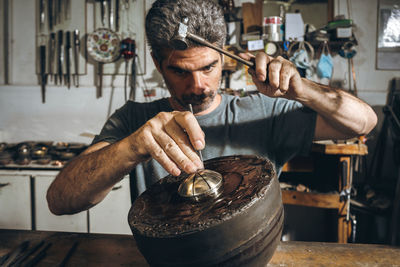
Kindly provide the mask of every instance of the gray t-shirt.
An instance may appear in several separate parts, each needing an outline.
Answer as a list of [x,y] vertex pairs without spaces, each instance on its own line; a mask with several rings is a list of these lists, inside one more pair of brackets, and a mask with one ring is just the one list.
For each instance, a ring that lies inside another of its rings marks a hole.
[[[278,174],[285,163],[297,154],[307,154],[310,150],[314,134],[316,118],[316,113],[298,102],[279,98],[270,98],[262,94],[258,93],[243,97],[228,95],[222,95],[221,103],[215,110],[208,114],[196,117],[205,135],[206,146],[202,153],[204,160],[221,156],[232,155],[257,155],[268,159],[274,164]],[[164,111],[168,112],[173,110],[170,105],[167,98],[148,103],[138,103],[129,101],[112,115],[105,124],[100,134],[95,137],[92,144],[102,141],[113,143],[124,138],[138,129],[147,121],[160,112]],[[132,201],[152,184],[168,174],[157,161],[151,160],[138,165],[130,174],[131,193]]]

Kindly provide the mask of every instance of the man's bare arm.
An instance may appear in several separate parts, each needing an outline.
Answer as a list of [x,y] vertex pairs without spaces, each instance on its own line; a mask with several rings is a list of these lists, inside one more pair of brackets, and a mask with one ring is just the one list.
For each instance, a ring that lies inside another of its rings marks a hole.
[[90,147],[80,155],[69,162],[60,172],[47,191],[47,199],[50,211],[57,215],[74,213],[88,209],[101,201],[110,191],[115,183],[119,182],[139,161],[130,158],[127,148],[128,146],[126,139],[111,145],[106,142],[100,142]]
[[56,215],[76,213],[87,209],[99,203],[110,191],[114,185],[118,182],[138,164],[151,158],[157,160],[170,174],[179,175],[182,170],[189,173],[203,167],[202,163],[194,149],[204,149],[204,135],[193,114],[189,112],[161,112],[136,131],[127,137],[111,145],[105,142],[101,142],[90,147],[82,154],[68,163],[60,172],[49,188],[47,194],[47,199],[50,211]]
[[[256,66],[256,70],[249,70],[249,73],[253,76],[253,80],[260,92],[271,97],[281,97],[298,101],[314,110],[318,113],[314,137],[315,140],[331,139],[345,139],[367,134],[374,128],[377,122],[377,116],[370,106],[359,99],[342,90],[328,87],[300,77],[295,65],[289,61],[281,57],[273,58],[263,53],[258,53],[255,58]],[[254,56],[247,54],[241,54],[242,57],[249,59]],[[269,83],[265,83],[268,74]]]
[[350,94],[342,90],[333,88],[323,85],[314,83],[303,78],[302,80],[304,85],[307,89],[304,94],[299,100],[300,102],[316,111],[318,113],[314,137],[315,140],[338,139],[345,139],[368,134],[375,126],[377,122],[377,116],[370,106],[364,102]]

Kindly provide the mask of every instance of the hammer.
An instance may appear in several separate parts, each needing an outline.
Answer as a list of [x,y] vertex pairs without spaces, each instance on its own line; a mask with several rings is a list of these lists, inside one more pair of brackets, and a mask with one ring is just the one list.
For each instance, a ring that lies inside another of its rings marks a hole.
[[188,25],[187,27],[188,18],[184,17],[182,22],[179,23],[176,33],[170,41],[170,45],[177,50],[184,50],[188,48],[188,45],[186,39],[187,38],[195,42],[203,45],[213,49],[240,62],[250,67],[254,67],[254,63],[250,61],[241,58],[231,53],[212,44],[201,37],[194,34],[188,32]]

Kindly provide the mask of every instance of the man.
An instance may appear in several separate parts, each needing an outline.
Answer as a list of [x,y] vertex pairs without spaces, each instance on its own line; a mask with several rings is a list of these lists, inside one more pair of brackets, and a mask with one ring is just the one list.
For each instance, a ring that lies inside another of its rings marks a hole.
[[[342,139],[367,134],[376,125],[376,115],[368,105],[344,91],[317,84],[301,77],[292,63],[280,57],[274,59],[261,52],[255,58],[256,68],[250,72],[260,93],[242,98],[218,94],[223,63],[221,54],[207,47],[190,42],[187,50],[175,50],[168,44],[184,16],[188,18],[188,30],[221,47],[225,41],[226,30],[223,15],[219,7],[211,1],[183,0],[159,0],[154,3],[146,18],[146,32],[155,66],[162,75],[172,97],[148,103],[128,102],[111,116],[91,146],[81,155],[67,164],[48,189],[47,198],[50,210],[55,214],[70,214],[85,210],[99,203],[126,174],[131,174],[132,201],[150,185],[168,174],[177,175],[194,172],[203,166],[195,150],[203,150],[204,159],[236,154],[256,154],[270,159],[275,165],[278,173],[285,162],[297,154],[308,152],[314,139]],[[188,104],[192,104],[195,116],[188,111]],[[251,55],[244,54],[243,58],[250,59]],[[268,74],[269,82],[265,82]]]

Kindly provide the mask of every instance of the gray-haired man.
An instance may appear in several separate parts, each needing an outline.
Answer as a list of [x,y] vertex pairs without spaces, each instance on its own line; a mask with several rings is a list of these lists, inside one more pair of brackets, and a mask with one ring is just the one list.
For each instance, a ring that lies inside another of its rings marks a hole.
[[[224,19],[220,7],[210,0],[159,0],[154,3],[146,18],[146,33],[155,66],[162,75],[172,97],[146,103],[128,102],[111,116],[91,146],[81,155],[67,164],[49,188],[47,196],[50,210],[56,214],[70,214],[90,208],[100,202],[123,176],[130,173],[132,200],[153,183],[168,174],[178,175],[183,171],[189,173],[203,167],[195,150],[203,150],[204,159],[233,154],[256,154],[267,158],[275,164],[278,173],[285,162],[295,155],[308,152],[313,139],[341,139],[367,134],[376,125],[376,115],[368,105],[344,91],[317,84],[301,77],[292,63],[280,57],[273,58],[259,52],[255,58],[256,68],[250,71],[259,93],[243,98],[219,94],[222,66],[222,55],[210,48],[191,42],[187,50],[175,50],[168,44],[181,20],[187,16],[189,31],[220,47],[224,44],[226,32]],[[192,104],[195,115],[187,111],[188,104]],[[245,54],[244,58],[249,60],[253,56]],[[268,72],[269,83],[265,82]]]

